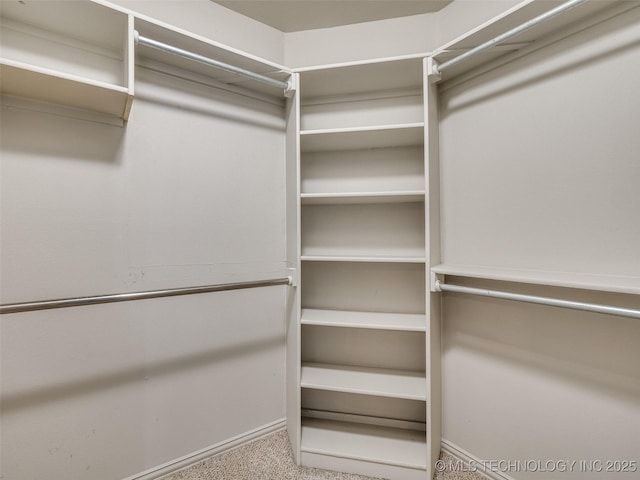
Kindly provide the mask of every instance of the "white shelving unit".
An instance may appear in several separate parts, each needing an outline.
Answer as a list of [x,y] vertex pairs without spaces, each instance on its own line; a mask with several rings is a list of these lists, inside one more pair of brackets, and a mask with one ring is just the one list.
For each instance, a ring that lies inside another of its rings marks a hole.
[[133,16],[93,2],[21,2],[17,0],[7,0],[0,3],[2,56],[0,60],[2,79],[1,94],[13,97],[23,97],[37,101],[119,118],[125,121],[128,117],[133,97]]
[[434,459],[426,437],[430,437],[427,408],[436,392],[430,385],[426,352],[431,332],[426,289],[428,238],[426,226],[428,198],[425,171],[425,148],[424,59],[410,57],[300,70],[299,186],[301,283],[300,288],[300,429],[299,456],[304,465],[396,479],[431,478]]

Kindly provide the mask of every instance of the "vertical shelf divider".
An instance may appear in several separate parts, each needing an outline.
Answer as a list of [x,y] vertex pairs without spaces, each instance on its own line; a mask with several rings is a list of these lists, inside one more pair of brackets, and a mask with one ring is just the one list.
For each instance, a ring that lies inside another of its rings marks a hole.
[[426,327],[427,407],[427,478],[432,479],[435,473],[435,464],[440,455],[442,433],[441,416],[441,294],[430,290],[430,267],[440,264],[440,197],[439,142],[438,85],[429,81],[428,73],[432,70],[430,65],[433,59],[429,57],[423,60],[423,73],[425,128],[424,150],[425,158],[425,215],[426,267],[425,271],[427,288],[426,297],[426,309],[427,323]]

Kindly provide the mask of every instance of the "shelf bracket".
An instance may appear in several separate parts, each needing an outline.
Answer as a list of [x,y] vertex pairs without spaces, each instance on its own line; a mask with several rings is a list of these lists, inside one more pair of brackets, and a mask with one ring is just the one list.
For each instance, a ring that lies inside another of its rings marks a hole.
[[440,288],[440,282],[444,282],[444,279],[445,275],[432,272],[431,271],[430,278],[430,291],[435,293],[443,291]]
[[298,285],[298,270],[295,268],[287,268],[287,273],[290,280],[290,286],[293,287],[297,287]]
[[427,78],[430,83],[438,83],[441,79],[441,74],[438,69],[438,65],[433,57],[427,57]]
[[287,82],[287,87],[284,92],[284,96],[288,98],[292,98],[294,96],[295,92],[299,90],[299,74],[293,72]]

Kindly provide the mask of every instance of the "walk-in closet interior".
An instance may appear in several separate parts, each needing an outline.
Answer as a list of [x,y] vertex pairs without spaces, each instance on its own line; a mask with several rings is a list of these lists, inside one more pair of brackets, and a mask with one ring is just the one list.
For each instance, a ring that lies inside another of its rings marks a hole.
[[640,478],[640,11],[639,0],[460,0],[393,2],[297,2],[89,0],[0,0],[1,169],[0,320],[0,478],[4,480],[153,480],[275,432],[286,431],[297,465],[395,480],[430,480],[439,472],[441,454],[448,454],[460,467],[493,479],[628,480]]

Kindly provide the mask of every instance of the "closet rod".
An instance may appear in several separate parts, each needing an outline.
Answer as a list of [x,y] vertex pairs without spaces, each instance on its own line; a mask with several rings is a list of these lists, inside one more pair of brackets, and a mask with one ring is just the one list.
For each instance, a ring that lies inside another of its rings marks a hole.
[[49,309],[72,307],[147,299],[216,292],[283,285],[289,286],[293,285],[292,277],[284,277],[280,278],[203,286],[126,293],[84,297],[51,300],[0,305],[0,314],[7,314]]
[[462,54],[437,66],[437,71],[441,73],[445,70],[481,52],[489,49],[549,19],[555,16],[579,5],[588,0],[570,0],[545,13],[538,16],[500,35],[486,42],[481,44]]
[[142,36],[136,30],[134,34],[136,44],[142,45],[185,58],[216,68],[242,76],[283,90],[285,94],[289,93],[292,88],[291,83],[278,80],[238,67],[222,62],[185,50]]
[[629,309],[625,308],[596,304],[586,303],[559,299],[506,292],[453,285],[436,281],[435,286],[435,290],[448,292],[465,293],[474,295],[485,296],[509,300],[517,301],[567,308],[612,315],[622,316],[640,319],[640,310]]

